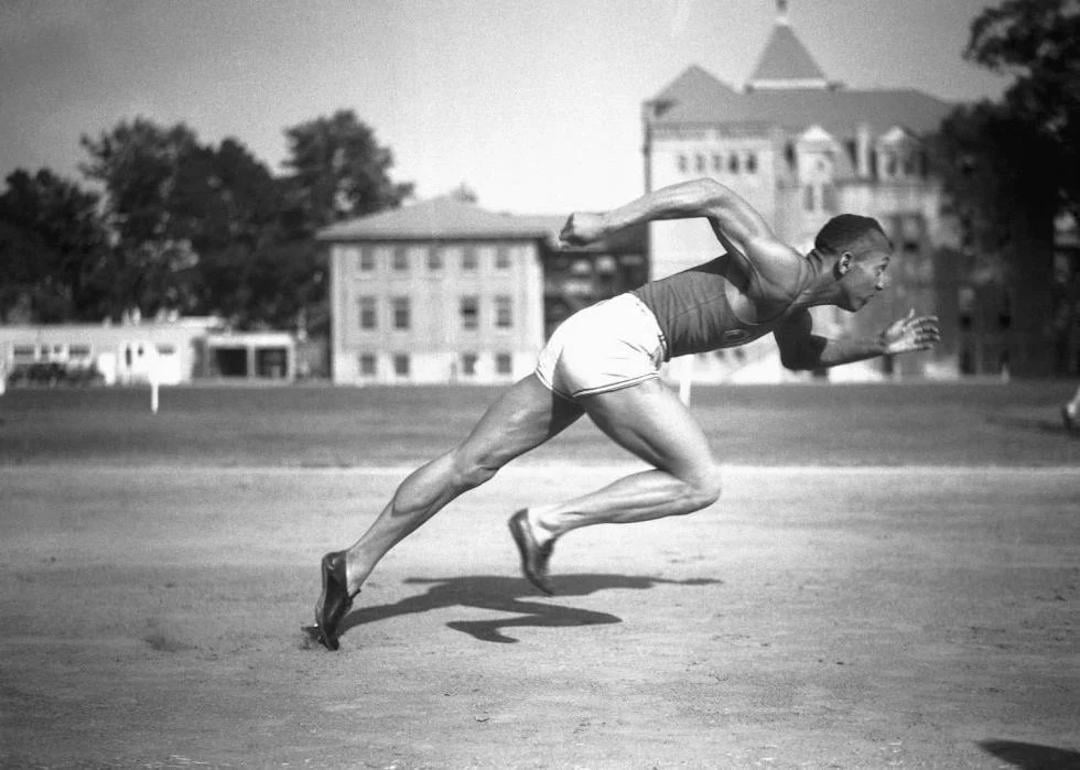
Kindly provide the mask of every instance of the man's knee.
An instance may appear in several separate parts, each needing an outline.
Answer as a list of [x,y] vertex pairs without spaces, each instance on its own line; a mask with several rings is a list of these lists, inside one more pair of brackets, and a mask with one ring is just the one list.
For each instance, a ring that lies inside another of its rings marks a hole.
[[719,468],[713,467],[696,478],[692,485],[695,497],[699,505],[699,509],[707,507],[717,502],[722,494],[722,480]]
[[479,486],[494,477],[503,464],[496,458],[487,458],[469,455],[460,451],[455,451],[452,458],[453,473],[452,480],[453,486],[459,491],[466,491]]

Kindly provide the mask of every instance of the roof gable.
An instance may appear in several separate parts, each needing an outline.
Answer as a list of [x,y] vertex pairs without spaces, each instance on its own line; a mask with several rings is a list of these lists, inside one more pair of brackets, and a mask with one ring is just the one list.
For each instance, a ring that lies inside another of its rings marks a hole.
[[693,115],[703,108],[714,110],[735,102],[739,96],[737,92],[698,65],[691,65],[648,103],[652,117],[659,118],[667,117],[667,113],[675,110],[676,119],[680,121],[693,120]]
[[747,84],[747,88],[770,88],[781,87],[826,88],[828,83],[822,70],[785,20],[781,19],[774,27],[771,35],[754,71]]
[[526,216],[492,212],[450,197],[439,197],[394,209],[336,223],[320,231],[316,236],[321,241],[366,240],[385,239],[389,240],[459,238],[554,238],[563,222],[562,217]]

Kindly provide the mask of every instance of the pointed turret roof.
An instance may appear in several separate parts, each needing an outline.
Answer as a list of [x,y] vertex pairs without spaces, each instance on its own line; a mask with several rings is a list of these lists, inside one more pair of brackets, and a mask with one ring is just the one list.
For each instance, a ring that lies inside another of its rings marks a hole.
[[829,84],[824,73],[788,23],[785,0],[778,0],[778,16],[771,35],[752,75],[747,84],[747,89],[789,88],[827,88]]

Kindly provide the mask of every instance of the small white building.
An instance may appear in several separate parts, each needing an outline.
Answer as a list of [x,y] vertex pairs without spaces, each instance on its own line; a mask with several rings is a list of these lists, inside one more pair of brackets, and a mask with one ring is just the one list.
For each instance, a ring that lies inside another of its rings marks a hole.
[[296,342],[292,334],[281,332],[252,332],[227,333],[218,330],[220,320],[213,318],[181,318],[174,321],[121,324],[0,325],[0,374],[6,382],[33,381],[101,382],[108,385],[145,384],[154,379],[161,385],[178,385],[209,378],[288,382],[294,379]]

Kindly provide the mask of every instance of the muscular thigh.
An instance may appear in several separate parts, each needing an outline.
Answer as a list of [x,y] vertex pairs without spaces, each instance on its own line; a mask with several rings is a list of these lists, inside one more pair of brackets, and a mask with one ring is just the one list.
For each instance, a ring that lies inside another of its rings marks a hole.
[[631,387],[578,399],[586,412],[598,427],[616,442],[653,466],[689,481],[708,477],[713,471],[715,464],[706,436],[695,418],[673,392],[657,380],[650,380]]
[[473,463],[496,468],[543,443],[565,429],[584,413],[581,407],[552,393],[532,374],[515,384],[490,406],[457,452]]

